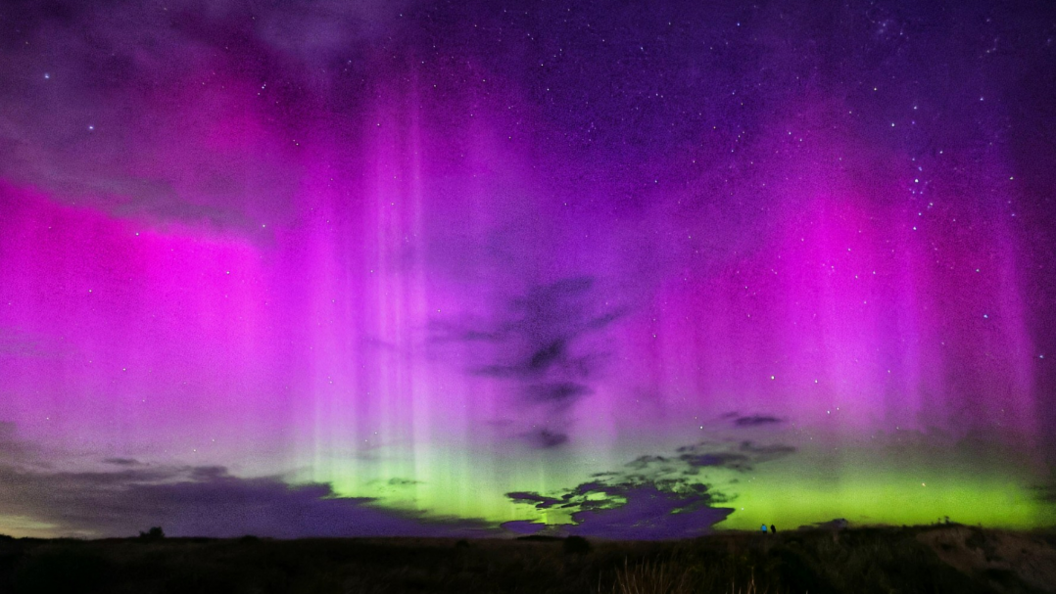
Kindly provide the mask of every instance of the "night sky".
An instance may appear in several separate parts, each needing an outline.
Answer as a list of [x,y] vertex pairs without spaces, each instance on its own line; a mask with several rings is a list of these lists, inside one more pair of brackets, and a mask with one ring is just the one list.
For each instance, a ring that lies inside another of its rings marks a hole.
[[854,523],[914,524],[944,518],[971,524],[1025,528],[1056,524],[1056,10],[1048,1],[728,1],[300,0],[42,1],[0,1],[0,532],[20,536],[128,536],[158,524],[175,536],[452,535],[574,534],[614,538],[672,538],[773,523],[780,529],[844,518]]

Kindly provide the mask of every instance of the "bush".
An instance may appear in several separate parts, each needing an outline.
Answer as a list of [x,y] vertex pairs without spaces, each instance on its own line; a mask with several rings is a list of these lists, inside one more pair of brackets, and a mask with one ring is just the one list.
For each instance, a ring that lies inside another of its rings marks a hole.
[[563,549],[565,553],[578,554],[584,554],[590,552],[591,546],[588,540],[579,536],[568,536],[563,543]]

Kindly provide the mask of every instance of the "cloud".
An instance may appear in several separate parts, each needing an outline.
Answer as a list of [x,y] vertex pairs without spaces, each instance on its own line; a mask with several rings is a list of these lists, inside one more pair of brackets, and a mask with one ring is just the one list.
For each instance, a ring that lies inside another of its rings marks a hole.
[[134,459],[128,458],[107,458],[103,460],[104,463],[113,465],[122,466],[137,466],[141,464],[141,463]]
[[0,421],[0,466],[7,461],[23,461],[29,458],[31,450],[27,445],[16,437],[16,427],[14,423]]
[[661,540],[695,537],[708,532],[713,525],[725,519],[734,509],[713,506],[723,500],[721,496],[715,495],[703,484],[686,481],[677,484],[670,481],[654,483],[630,481],[616,484],[593,482],[580,485],[559,499],[528,493],[507,494],[513,500],[524,503],[538,501],[536,507],[540,509],[555,507],[577,510],[571,514],[572,523],[552,526],[522,521],[506,523],[501,526],[520,535],[539,532],[552,535],[575,535],[611,539]]
[[385,32],[387,28],[399,23],[402,11],[410,9],[415,3],[409,0],[360,0],[356,2],[347,2],[340,0],[303,0],[297,3],[283,2],[265,3],[258,34],[263,41],[287,54],[307,63],[323,63],[342,57],[347,57],[351,48],[357,43],[375,38]]
[[530,535],[537,534],[546,530],[547,525],[536,522],[521,520],[516,521],[512,521],[501,524],[501,528],[518,535]]
[[522,413],[519,418],[520,430],[513,435],[534,448],[547,449],[559,447],[571,442],[572,412],[579,402],[595,393],[594,383],[600,377],[609,354],[602,340],[610,326],[623,316],[623,310],[607,305],[617,299],[603,295],[594,276],[583,275],[564,278],[548,283],[532,285],[495,306],[490,319],[464,318],[457,320],[434,320],[431,326],[431,342],[435,345],[458,343],[468,346],[466,373],[512,384],[512,403]]
[[796,448],[790,445],[780,444],[758,445],[751,441],[742,441],[739,446],[739,451],[745,453],[751,457],[756,463],[774,460],[786,456],[795,452]]
[[538,449],[547,449],[556,448],[569,442],[569,435],[563,432],[546,429],[536,431],[528,432],[522,435],[526,442]]
[[10,329],[0,328],[0,358],[8,357],[17,358],[61,359],[58,349],[51,347],[45,346],[46,340],[42,337],[36,337],[21,332],[17,332]]
[[814,529],[831,530],[841,530],[846,528],[849,526],[849,522],[845,519],[841,518],[837,518],[825,522],[821,522],[813,524],[803,525],[798,527],[799,530],[810,530]]
[[360,70],[369,68],[369,43],[379,35],[394,33],[411,1],[370,0],[353,2],[322,0],[245,2],[241,0],[175,0],[160,6],[127,0],[111,2],[59,0],[48,2],[18,2],[5,7],[0,32],[0,78],[0,178],[14,185],[39,189],[57,200],[94,207],[122,216],[239,231],[253,237],[262,236],[262,221],[273,227],[289,218],[302,173],[287,133],[290,127],[308,135],[299,119],[311,102],[301,90],[313,85],[305,73],[348,62]]
[[[757,464],[792,454],[796,448],[780,444],[702,442],[678,448],[672,455],[643,455],[614,471],[596,474],[594,479],[558,493],[507,492],[509,500],[543,511],[562,510],[573,520],[567,525],[548,526],[525,520],[500,527],[480,519],[437,517],[425,513],[381,507],[374,498],[338,498],[328,483],[290,484],[278,476],[249,478],[233,476],[224,466],[156,466],[130,458],[106,458],[104,470],[59,470],[40,464],[41,452],[17,437],[14,424],[0,422],[0,507],[6,517],[30,519],[42,536],[70,535],[96,537],[134,535],[148,526],[162,525],[168,535],[227,537],[248,534],[285,538],[320,536],[498,536],[505,530],[518,533],[573,534],[603,538],[669,539],[696,536],[727,517],[733,510],[721,506],[729,497],[712,489],[700,473],[703,468],[721,467],[743,473]],[[408,479],[393,479],[385,484],[403,488],[416,482]]]
[[618,506],[589,509],[572,514],[575,525],[569,528],[569,534],[610,539],[674,539],[695,537],[705,533],[715,524],[726,519],[734,510],[730,508],[711,507],[713,500],[705,488],[696,493],[683,493],[662,489],[652,485],[642,485],[617,492],[624,503]]
[[596,474],[594,480],[562,492],[544,494],[527,491],[511,492],[505,495],[512,501],[533,506],[539,511],[569,510],[572,523],[549,526],[541,523],[520,521],[503,524],[503,528],[518,534],[534,533],[589,536],[610,539],[631,539],[662,540],[694,537],[708,532],[713,525],[726,519],[735,510],[718,505],[729,501],[726,495],[712,490],[699,473],[705,467],[720,467],[740,472],[748,471],[756,464],[786,456],[796,451],[794,447],[780,444],[758,445],[753,442],[720,443],[706,441],[678,448],[674,455],[643,455],[616,471]]
[[[595,278],[588,276],[578,276],[529,287],[523,294],[512,297],[496,314],[489,327],[475,327],[474,321],[436,326],[445,334],[434,336],[435,340],[488,341],[500,347],[486,356],[501,359],[474,367],[473,372],[480,375],[513,379],[529,384],[527,399],[532,400],[546,400],[555,394],[561,399],[586,395],[590,392],[589,388],[565,378],[590,378],[597,370],[597,362],[605,353],[583,352],[580,348],[582,340],[605,329],[622,316],[621,312],[598,307],[599,303],[607,300],[598,295]],[[553,377],[553,382],[542,381]]]
[[753,427],[767,425],[778,424],[784,422],[782,419],[776,417],[765,415],[753,415],[749,416],[738,417],[734,421],[734,425],[738,427]]
[[745,470],[749,469],[747,465],[748,457],[742,454],[732,453],[683,453],[678,456],[678,460],[685,463],[692,468],[715,467],[725,467],[737,470]]
[[432,517],[425,513],[382,508],[371,498],[338,498],[328,483],[289,484],[280,477],[241,478],[231,475],[223,466],[150,466],[124,457],[103,460],[117,471],[55,471],[34,466],[34,450],[15,439],[13,424],[0,422],[0,509],[5,517],[30,518],[41,536],[73,535],[95,537],[130,536],[147,527],[161,525],[168,535],[226,537],[250,534],[283,538],[322,536],[450,536],[464,537],[498,535],[498,528],[481,520]]
[[1056,504],[1056,480],[1053,483],[1038,485],[1033,488],[1036,498],[1043,503]]
[[548,509],[561,502],[561,500],[553,497],[544,496],[531,492],[512,492],[506,493],[506,497],[517,503],[525,503],[534,505],[538,509]]
[[411,479],[395,477],[388,480],[387,483],[389,486],[402,487],[407,487],[419,484],[421,484],[421,481]]
[[9,467],[0,467],[0,503],[8,512],[55,524],[63,532],[96,536],[125,536],[152,525],[162,525],[169,535],[226,537],[248,534],[285,538],[326,536],[484,536],[494,531],[484,521],[428,518],[425,514],[380,508],[369,498],[339,498],[327,484],[289,485],[278,477],[242,478],[231,476],[223,467],[157,468],[102,472],[62,473],[49,474],[20,472]]
[[548,404],[558,408],[569,406],[579,399],[592,393],[592,389],[584,384],[568,381],[549,382],[527,386],[526,395],[529,400],[541,404]]

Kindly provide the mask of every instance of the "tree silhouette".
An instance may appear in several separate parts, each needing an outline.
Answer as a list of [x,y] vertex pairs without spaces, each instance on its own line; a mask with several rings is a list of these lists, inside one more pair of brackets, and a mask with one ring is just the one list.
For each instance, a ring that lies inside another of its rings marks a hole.
[[160,540],[166,537],[165,536],[162,527],[152,527],[146,532],[140,532],[139,539],[143,541],[147,541],[151,542]]

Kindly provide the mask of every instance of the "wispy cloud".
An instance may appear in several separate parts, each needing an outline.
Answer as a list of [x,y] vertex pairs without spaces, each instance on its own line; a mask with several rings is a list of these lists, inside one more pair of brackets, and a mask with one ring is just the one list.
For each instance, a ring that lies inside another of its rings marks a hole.
[[533,447],[543,449],[555,448],[569,443],[572,426],[572,412],[577,403],[595,393],[595,384],[603,373],[609,354],[598,339],[624,314],[621,310],[607,304],[618,301],[612,296],[603,295],[596,278],[589,276],[578,276],[529,287],[496,308],[490,319],[433,320],[430,340],[435,344],[454,342],[468,344],[471,352],[466,369],[467,373],[510,383],[515,397],[512,403],[523,414],[519,438]]

